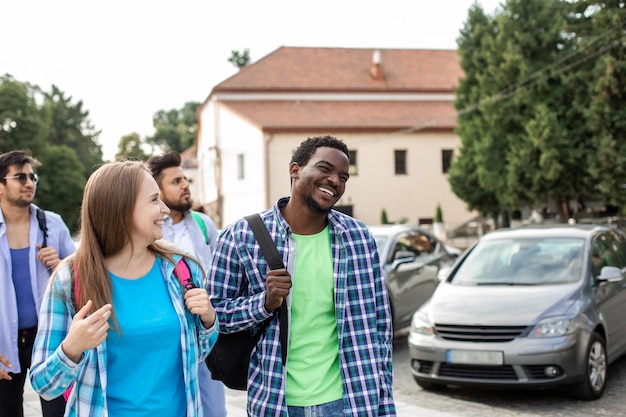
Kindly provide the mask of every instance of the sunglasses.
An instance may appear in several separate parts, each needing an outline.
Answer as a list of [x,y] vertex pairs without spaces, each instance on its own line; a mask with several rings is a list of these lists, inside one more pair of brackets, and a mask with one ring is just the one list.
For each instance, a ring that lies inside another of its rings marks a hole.
[[11,176],[7,176],[2,179],[16,179],[18,180],[20,184],[24,185],[26,184],[28,179],[29,179],[34,183],[32,184],[37,184],[39,178],[38,174],[34,173],[27,174],[25,173],[21,173]]

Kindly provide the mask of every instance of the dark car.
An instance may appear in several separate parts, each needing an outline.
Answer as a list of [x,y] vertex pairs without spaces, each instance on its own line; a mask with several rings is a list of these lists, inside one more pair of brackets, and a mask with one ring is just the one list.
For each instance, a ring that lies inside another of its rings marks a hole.
[[415,226],[400,224],[394,225],[368,226],[376,241],[389,296],[392,313],[394,330],[399,330],[409,326],[413,314],[432,294],[439,282],[438,275],[440,269],[451,266],[461,252],[457,249],[447,246],[427,232]]
[[608,226],[586,225],[556,225],[497,230],[486,235],[465,253],[453,269],[441,272],[447,275],[438,286],[431,299],[415,313],[408,339],[412,372],[415,380],[423,389],[440,389],[448,385],[470,385],[499,388],[506,387],[546,387],[568,386],[577,398],[591,400],[601,397],[605,389],[608,366],[626,351],[626,237],[618,230]]

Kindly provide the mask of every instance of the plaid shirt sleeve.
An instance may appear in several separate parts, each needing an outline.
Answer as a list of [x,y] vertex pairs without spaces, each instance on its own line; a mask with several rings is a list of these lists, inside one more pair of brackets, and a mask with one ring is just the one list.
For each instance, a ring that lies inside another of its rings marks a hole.
[[70,300],[71,292],[71,278],[69,266],[65,264],[55,272],[45,293],[39,316],[38,330],[33,349],[33,354],[30,372],[30,380],[34,390],[46,399],[51,399],[62,395],[78,377],[79,382],[72,391],[68,408],[70,417],[77,414],[93,416],[102,415],[105,406],[103,393],[99,376],[97,363],[103,359],[102,347],[85,352],[79,363],[75,363],[66,356],[61,348],[61,344],[67,334],[71,320],[75,312]]
[[336,306],[340,344],[340,354],[342,374],[344,382],[344,402],[348,404],[345,410],[345,415],[372,416],[395,416],[396,412],[392,393],[392,327],[389,303],[375,242],[366,227],[358,221],[336,214],[330,218],[338,225],[331,233],[332,251],[335,264],[336,284]]

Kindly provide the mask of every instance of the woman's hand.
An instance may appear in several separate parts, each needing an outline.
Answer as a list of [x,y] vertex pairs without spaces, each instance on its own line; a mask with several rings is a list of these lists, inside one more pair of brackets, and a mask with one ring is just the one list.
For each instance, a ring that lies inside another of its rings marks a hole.
[[65,354],[74,362],[78,363],[84,351],[91,349],[98,346],[106,339],[109,326],[108,320],[111,314],[112,304],[107,304],[91,314],[88,314],[93,303],[90,299],[75,315],[70,326],[69,332],[62,343],[62,348]]
[[192,313],[199,315],[205,328],[209,328],[212,327],[215,321],[215,312],[205,289],[201,288],[193,288],[187,291],[186,290],[184,297],[187,309]]

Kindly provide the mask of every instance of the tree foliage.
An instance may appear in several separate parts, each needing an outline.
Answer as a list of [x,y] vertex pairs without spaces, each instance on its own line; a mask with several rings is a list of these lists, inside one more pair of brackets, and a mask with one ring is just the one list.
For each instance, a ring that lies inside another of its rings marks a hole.
[[507,0],[493,17],[487,16],[477,4],[472,7],[458,41],[461,66],[465,74],[457,89],[455,105],[459,113],[457,130],[463,145],[451,168],[449,177],[452,189],[469,207],[487,215],[502,212],[508,213],[526,207],[554,205],[564,221],[584,202],[601,198],[613,204],[626,202],[622,186],[626,164],[626,145],[623,140],[626,115],[624,81],[626,77],[624,54],[624,1],[603,2],[551,0]]
[[62,216],[71,231],[78,231],[83,191],[87,178],[82,174],[83,166],[74,150],[66,145],[48,145],[45,150],[37,158],[43,165],[38,169],[40,180],[37,186],[36,204],[48,210],[52,210]]
[[227,61],[231,63],[239,69],[240,69],[248,65],[251,59],[248,48],[243,48],[245,49],[241,52],[234,50],[231,51],[231,55]]
[[127,159],[147,160],[149,156],[143,149],[145,142],[138,133],[134,132],[133,133],[123,136],[118,144],[118,151],[115,156],[116,160]]
[[181,152],[195,144],[198,126],[196,116],[196,110],[200,103],[196,102],[188,102],[180,109],[160,110],[153,115],[153,125],[155,129],[154,135],[146,138],[146,143],[150,145],[154,148],[159,148],[165,151],[170,150]]
[[0,153],[18,149],[29,149],[33,152],[37,152],[43,148],[44,144],[45,127],[35,97],[37,89],[29,84],[17,81],[7,73],[0,80]]
[[91,124],[88,111],[82,110],[82,102],[75,103],[54,85],[50,92],[43,92],[40,87],[15,80],[12,76],[6,74],[0,80],[0,153],[15,150],[27,150],[43,164],[38,170],[40,177],[35,202],[43,208],[59,213],[73,232],[78,229],[80,205],[82,200],[82,193],[87,177],[102,161],[102,154],[98,139],[98,133]]
[[50,93],[44,93],[44,101],[42,109],[46,122],[46,128],[47,143],[53,145],[64,145],[73,149],[82,165],[84,176],[87,177],[102,163],[103,157],[101,146],[98,142],[100,132],[96,131],[89,118],[89,112],[83,109],[83,104],[80,100],[76,104],[72,104],[72,97],[67,97],[57,86],[52,85]]

